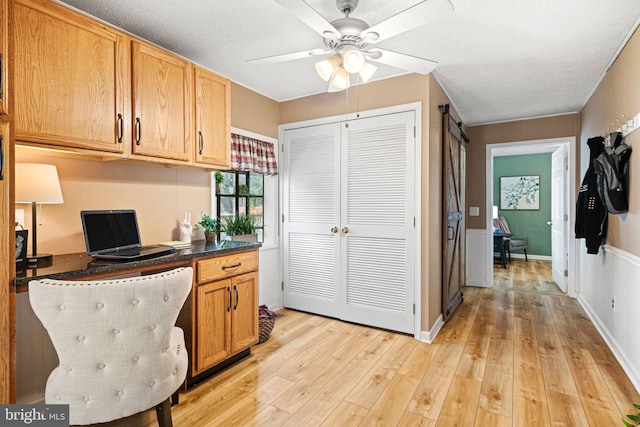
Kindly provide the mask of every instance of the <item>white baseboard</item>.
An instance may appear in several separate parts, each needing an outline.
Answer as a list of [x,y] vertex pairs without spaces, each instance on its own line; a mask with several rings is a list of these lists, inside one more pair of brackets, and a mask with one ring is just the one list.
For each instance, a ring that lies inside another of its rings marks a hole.
[[441,329],[444,324],[442,313],[436,320],[432,328],[428,331],[421,331],[420,337],[420,341],[431,344]]
[[[552,258],[551,256],[541,255],[527,254],[527,258],[529,259],[540,260],[547,260],[551,262]],[[524,259],[526,259],[525,258],[524,254],[518,253],[512,253],[510,258]]]

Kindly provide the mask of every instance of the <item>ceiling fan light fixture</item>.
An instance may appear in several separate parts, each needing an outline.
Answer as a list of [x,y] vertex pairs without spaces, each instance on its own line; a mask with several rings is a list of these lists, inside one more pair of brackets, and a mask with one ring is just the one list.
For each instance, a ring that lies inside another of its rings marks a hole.
[[359,73],[366,64],[364,56],[359,50],[353,50],[348,50],[342,53],[342,57],[343,67],[350,73]]
[[362,68],[358,73],[363,83],[367,83],[372,76],[374,74],[378,67],[370,63],[366,62]]
[[[350,87],[350,74],[343,68],[341,67],[336,70],[331,78],[329,87],[329,91],[337,91],[346,89]],[[332,87],[336,89],[337,90],[332,90]]]
[[318,74],[324,81],[328,81],[333,75],[335,71],[340,64],[340,58],[337,56],[333,56],[322,61],[316,63],[315,67]]

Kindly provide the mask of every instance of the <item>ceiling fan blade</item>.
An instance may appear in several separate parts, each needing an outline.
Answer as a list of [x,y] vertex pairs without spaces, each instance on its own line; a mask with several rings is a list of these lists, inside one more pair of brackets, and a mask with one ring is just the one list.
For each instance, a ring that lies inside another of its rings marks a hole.
[[[428,74],[436,68],[438,64],[437,62],[413,56],[390,51],[385,49],[373,48],[364,54],[372,61],[377,62],[395,67],[422,74]],[[372,53],[372,55],[367,55],[367,53]]]
[[370,43],[379,42],[423,25],[435,19],[441,18],[454,10],[453,6],[449,0],[425,0],[369,28],[362,33],[361,37]]
[[296,52],[266,57],[248,60],[245,62],[255,65],[263,65],[279,63],[294,60],[336,53],[332,50],[316,49],[315,50],[307,51]]
[[331,24],[321,16],[310,6],[303,0],[273,0],[275,1],[323,37],[337,39],[340,37],[340,32]]

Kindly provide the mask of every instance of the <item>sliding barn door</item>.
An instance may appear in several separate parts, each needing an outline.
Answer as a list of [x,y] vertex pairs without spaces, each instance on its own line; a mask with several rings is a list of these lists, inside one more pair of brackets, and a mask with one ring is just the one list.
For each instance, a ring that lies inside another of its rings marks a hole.
[[340,266],[339,251],[340,199],[340,160],[340,125],[336,123],[284,131],[283,137],[284,149],[283,175],[284,181],[283,201],[284,209],[283,233],[284,237],[284,305],[289,308],[336,317],[340,315],[339,290],[339,278]]
[[413,231],[414,211],[414,112],[406,112],[357,120],[343,124],[342,132],[341,179],[341,243],[342,269],[341,273],[342,295],[341,319],[413,334],[414,328],[413,306],[414,302],[414,235]]
[[408,112],[288,130],[283,132],[284,154],[283,170],[284,302],[286,307],[334,317],[349,321],[410,333],[414,331],[414,194],[415,112]]
[[443,287],[442,292],[442,314],[445,321],[451,316],[462,300],[462,287],[464,283],[464,197],[465,149],[461,132],[458,126],[448,113],[448,105],[443,115],[443,181],[442,185],[443,221],[442,239],[443,249],[442,282]]

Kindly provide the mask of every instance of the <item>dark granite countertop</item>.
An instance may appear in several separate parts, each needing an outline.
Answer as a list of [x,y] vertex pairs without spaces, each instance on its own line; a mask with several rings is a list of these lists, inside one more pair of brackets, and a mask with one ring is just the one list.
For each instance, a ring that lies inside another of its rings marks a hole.
[[90,276],[99,277],[117,276],[119,272],[125,273],[138,269],[142,271],[152,271],[156,266],[160,269],[167,266],[189,265],[192,259],[200,257],[207,257],[255,249],[259,248],[262,244],[256,243],[233,241],[207,242],[203,241],[193,241],[190,248],[177,249],[175,253],[159,257],[145,259],[129,262],[97,260],[84,253],[78,253],[58,255],[54,255],[52,266],[40,268],[31,268],[19,269],[16,274],[16,292],[24,292],[28,290],[28,281],[46,278],[64,280],[82,279]]

